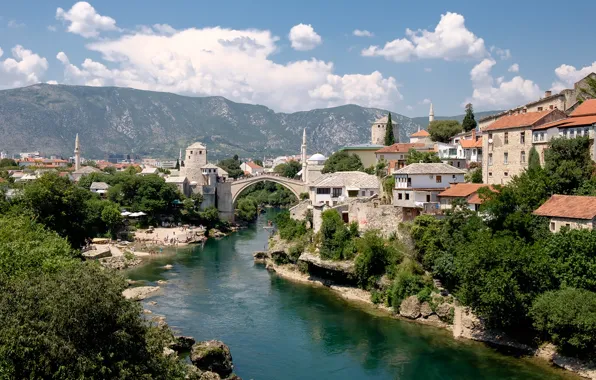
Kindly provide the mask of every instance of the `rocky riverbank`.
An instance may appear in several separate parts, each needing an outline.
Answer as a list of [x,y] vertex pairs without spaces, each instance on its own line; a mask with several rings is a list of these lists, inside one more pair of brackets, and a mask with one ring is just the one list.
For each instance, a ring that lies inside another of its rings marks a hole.
[[[471,312],[470,308],[462,306],[451,296],[447,296],[437,293],[432,293],[430,300],[422,302],[415,296],[410,296],[401,302],[398,314],[391,308],[381,304],[373,304],[371,292],[349,285],[336,283],[329,278],[337,278],[337,273],[343,273],[347,279],[352,275],[352,266],[347,262],[335,262],[323,260],[315,254],[302,254],[296,264],[279,264],[280,255],[287,255],[290,251],[292,244],[281,240],[276,236],[269,240],[270,245],[268,250],[255,252],[254,256],[255,262],[265,264],[267,269],[286,279],[315,286],[323,286],[330,289],[346,300],[365,305],[393,317],[446,329],[452,331],[454,339],[468,339],[509,348],[526,355],[549,361],[551,364],[570,371],[582,377],[596,380],[596,364],[573,358],[565,357],[557,353],[555,347],[551,344],[540,347],[534,347],[518,342],[504,333],[486,328],[485,323]],[[316,265],[320,270],[316,272],[326,274],[332,271],[335,275],[320,277],[310,275],[308,268]]]

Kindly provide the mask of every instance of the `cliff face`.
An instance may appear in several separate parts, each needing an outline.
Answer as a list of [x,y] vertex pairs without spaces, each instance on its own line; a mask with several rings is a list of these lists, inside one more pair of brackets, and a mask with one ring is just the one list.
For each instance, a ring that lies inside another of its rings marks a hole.
[[[236,103],[222,97],[190,97],[124,88],[72,86],[39,84],[29,87],[0,91],[0,149],[12,153],[24,151],[39,150],[48,155],[72,156],[76,132],[80,135],[83,154],[85,158],[102,158],[111,153],[176,158],[180,148],[184,148],[192,142],[201,141],[207,144],[211,160],[235,154],[243,157],[257,157],[300,152],[302,128],[307,128],[309,154],[317,152],[329,154],[344,145],[370,142],[370,124],[389,111],[352,105],[292,113],[277,113],[265,106]],[[410,118],[392,112],[392,118],[400,124],[400,136],[402,141],[419,128]]]

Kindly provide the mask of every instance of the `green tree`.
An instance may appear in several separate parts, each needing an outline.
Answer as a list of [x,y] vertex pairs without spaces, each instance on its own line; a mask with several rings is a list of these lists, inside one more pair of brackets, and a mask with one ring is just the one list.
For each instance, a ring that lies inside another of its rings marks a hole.
[[116,236],[123,224],[123,219],[119,208],[116,204],[109,202],[103,209],[101,213],[101,220],[105,225],[112,238],[116,238]]
[[243,198],[238,200],[235,212],[236,217],[240,220],[248,222],[256,219],[258,215],[258,206],[256,201],[252,198]]
[[533,146],[530,151],[529,154],[528,166],[528,170],[534,170],[539,169],[541,168],[540,159],[539,155],[535,147]]
[[340,151],[333,154],[329,157],[325,163],[322,173],[329,173],[345,171],[364,171],[364,167],[361,160],[357,155],[353,154],[351,155],[344,151]]
[[472,183],[483,183],[483,176],[482,167],[477,167],[479,168],[474,169],[470,172],[469,181]]
[[590,141],[588,137],[578,137],[576,138],[558,138],[552,139],[549,143],[549,147],[545,151],[545,160],[544,169],[553,182],[553,192],[557,194],[572,194],[586,182],[590,179],[594,170],[594,164],[590,156]]
[[530,313],[534,327],[557,346],[563,354],[582,356],[592,356],[596,347],[596,293],[581,289],[565,288],[560,290],[547,292],[537,297],[532,306]]
[[180,170],[180,161],[178,158],[176,161],[175,170]]
[[236,179],[244,175],[244,173],[240,167],[241,163],[237,155],[235,155],[231,158],[222,160],[216,165],[228,172],[229,177]]
[[578,95],[578,100],[583,101],[587,100],[588,99],[596,99],[596,77],[592,75],[591,75],[586,78],[586,81],[587,87],[580,87],[580,92]]
[[462,132],[462,127],[457,120],[435,120],[429,124],[428,131],[431,137],[432,141],[445,142],[445,143],[449,142],[452,137],[458,133]]
[[465,132],[470,131],[476,128],[477,127],[477,123],[475,120],[475,118],[472,104],[468,103],[465,107],[465,116],[462,123],[462,127]]
[[254,159],[253,162],[258,165],[262,167],[263,167],[263,163],[262,160],[258,159]]
[[356,243],[358,254],[355,259],[355,273],[359,286],[366,289],[375,284],[377,279],[386,272],[388,265],[396,264],[401,261],[403,254],[397,251],[394,246],[388,245],[380,234],[376,231],[367,231]]
[[183,379],[185,375],[184,364],[176,357],[170,357],[163,354],[164,347],[171,341],[172,335],[169,330],[150,327],[141,316],[141,305],[120,295],[127,286],[124,278],[93,263],[85,264],[81,263],[63,268],[53,273],[40,272],[14,278],[3,285],[0,294],[0,314],[3,322],[0,326],[0,374],[7,378],[30,378],[75,379],[90,378]]
[[297,161],[295,160],[291,160],[286,163],[283,163],[278,165],[274,168],[274,172],[275,172],[285,177],[290,178],[294,178],[302,168],[301,164]]
[[391,113],[388,114],[388,119],[385,132],[384,143],[385,146],[390,146],[394,144],[395,142],[395,138],[393,130],[393,125],[392,120]]
[[350,232],[346,226],[338,212],[332,209],[331,210],[327,210],[322,213],[322,224],[319,232],[321,237],[320,252],[320,258],[332,260],[345,260],[350,259],[354,256],[355,247],[351,244],[351,237]]
[[6,158],[0,160],[0,167],[18,167],[18,165],[16,161],[12,159]]
[[438,163],[442,162],[441,160],[435,152],[421,152],[414,149],[410,149],[406,157],[406,164],[409,165],[413,163]]

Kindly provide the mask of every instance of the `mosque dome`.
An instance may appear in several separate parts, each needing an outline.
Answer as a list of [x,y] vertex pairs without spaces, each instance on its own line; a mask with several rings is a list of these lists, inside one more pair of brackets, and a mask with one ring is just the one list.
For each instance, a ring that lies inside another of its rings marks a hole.
[[326,161],[327,158],[323,155],[319,153],[317,153],[308,158],[308,161],[315,161],[319,162],[322,161]]

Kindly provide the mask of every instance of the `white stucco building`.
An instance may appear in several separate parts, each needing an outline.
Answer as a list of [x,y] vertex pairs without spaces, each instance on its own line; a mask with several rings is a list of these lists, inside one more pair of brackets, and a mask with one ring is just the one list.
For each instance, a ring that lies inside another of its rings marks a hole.
[[346,201],[351,198],[359,198],[370,197],[378,194],[380,184],[377,177],[363,172],[355,171],[350,171],[346,172],[340,172],[325,174],[309,185],[309,193],[310,199],[313,205],[322,205],[333,206]]

